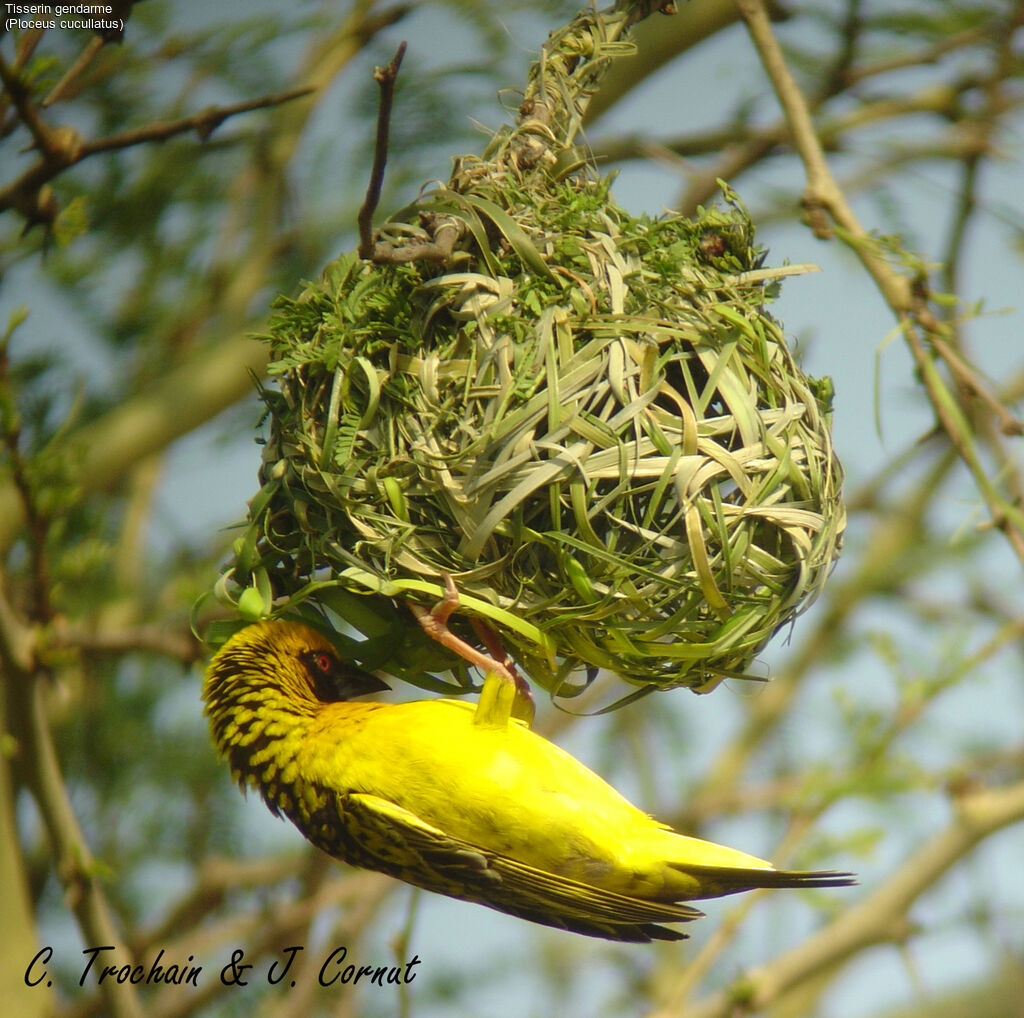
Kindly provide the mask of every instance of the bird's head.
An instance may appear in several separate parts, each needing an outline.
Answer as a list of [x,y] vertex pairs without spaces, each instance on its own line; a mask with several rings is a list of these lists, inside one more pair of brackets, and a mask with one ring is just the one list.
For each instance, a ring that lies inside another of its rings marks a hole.
[[382,680],[341,659],[328,639],[303,624],[284,621],[266,621],[249,626],[232,636],[212,658],[205,675],[202,695],[216,743],[223,753],[233,758],[240,748],[253,749],[267,734],[269,727],[315,715],[321,704],[346,700],[389,688]]

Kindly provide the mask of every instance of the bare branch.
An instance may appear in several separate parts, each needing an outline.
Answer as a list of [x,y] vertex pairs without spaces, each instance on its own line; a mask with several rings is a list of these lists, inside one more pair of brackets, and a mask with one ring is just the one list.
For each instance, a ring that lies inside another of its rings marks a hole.
[[395,85],[398,73],[408,45],[402,41],[388,66],[375,68],[373,76],[380,86],[380,102],[378,113],[374,160],[366,196],[357,218],[360,240],[358,252],[362,258],[375,260],[372,221],[380,199],[387,159],[391,115],[393,106]]

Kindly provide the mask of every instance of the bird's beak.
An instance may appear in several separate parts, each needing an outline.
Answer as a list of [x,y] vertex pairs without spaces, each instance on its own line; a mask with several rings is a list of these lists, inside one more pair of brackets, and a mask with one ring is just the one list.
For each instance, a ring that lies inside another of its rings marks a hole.
[[373,693],[390,690],[390,686],[377,676],[346,662],[344,666],[344,672],[338,684],[339,697],[346,700]]

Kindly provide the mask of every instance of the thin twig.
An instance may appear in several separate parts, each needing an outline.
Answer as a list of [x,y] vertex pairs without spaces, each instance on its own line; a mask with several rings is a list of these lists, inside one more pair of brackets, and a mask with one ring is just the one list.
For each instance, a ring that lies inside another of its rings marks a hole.
[[1009,411],[981,380],[975,370],[958,351],[941,336],[932,336],[931,341],[932,346],[945,362],[951,373],[965,393],[979,399],[998,422],[997,428],[1003,435],[1012,437],[1024,434],[1024,423]]
[[380,88],[380,103],[378,112],[374,159],[369,183],[364,202],[358,214],[357,219],[360,241],[358,252],[361,258],[370,259],[374,258],[373,217],[380,200],[387,159],[391,118],[396,80],[408,44],[402,41],[390,63],[384,67],[375,67],[373,76]]
[[947,53],[983,42],[994,34],[995,29],[990,23],[979,27],[965,30],[948,36],[941,39],[922,50],[912,51],[872,62],[866,62],[857,67],[847,69],[844,73],[842,85],[848,87],[869,78],[896,71],[935,63]]
[[[32,29],[23,33],[19,40],[13,65],[14,72],[19,72],[27,65],[44,33],[42,29]],[[14,117],[9,120],[7,116],[13,97],[5,88],[0,94],[0,136],[5,137],[14,130],[18,122],[18,118]]]
[[103,36],[97,35],[91,38],[79,55],[51,91],[41,102],[41,106],[45,108],[56,102],[83,72],[102,49],[106,42]]
[[[19,106],[19,114],[38,142],[44,138],[43,156],[16,179],[0,190],[0,212],[12,207],[24,207],[27,198],[62,171],[94,155],[147,143],[165,141],[177,135],[193,131],[204,141],[227,119],[242,113],[282,104],[309,94],[313,89],[305,87],[221,107],[212,107],[181,119],[163,122],[159,121],[124,132],[85,142],[75,131],[53,131],[45,127],[32,103],[23,104],[29,119],[25,119]],[[6,87],[5,67],[0,59],[0,74]]]
[[315,90],[311,87],[300,87],[280,93],[275,93],[225,106],[214,106],[177,120],[164,122],[158,121],[129,131],[84,143],[82,158],[102,152],[134,146],[142,143],[164,141],[176,135],[193,131],[204,141],[226,120],[239,114],[283,104],[310,94]]

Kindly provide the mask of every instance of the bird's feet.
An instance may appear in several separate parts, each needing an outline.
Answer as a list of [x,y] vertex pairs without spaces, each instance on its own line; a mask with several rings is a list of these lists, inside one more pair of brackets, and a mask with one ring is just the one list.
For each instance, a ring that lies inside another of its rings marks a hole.
[[505,650],[498,634],[482,618],[470,617],[470,623],[489,653],[485,653],[452,632],[448,626],[448,619],[458,609],[460,601],[458,590],[451,576],[444,572],[445,595],[430,609],[415,602],[409,602],[410,608],[423,629],[431,638],[484,671],[485,675],[495,675],[514,689],[516,701],[524,706],[519,710],[513,710],[514,717],[528,713],[532,719],[533,701],[529,685],[519,673]]

